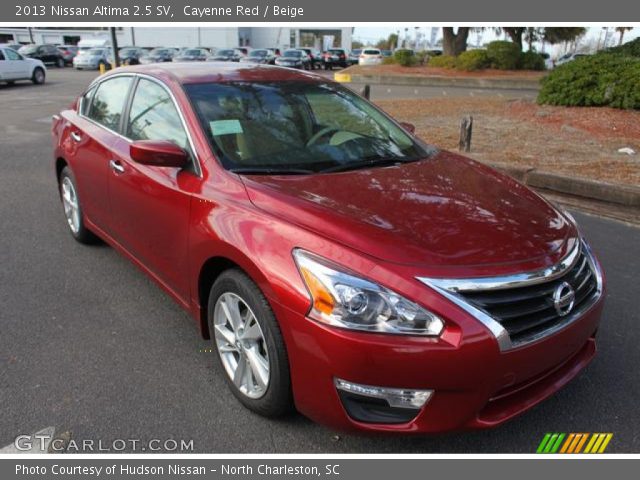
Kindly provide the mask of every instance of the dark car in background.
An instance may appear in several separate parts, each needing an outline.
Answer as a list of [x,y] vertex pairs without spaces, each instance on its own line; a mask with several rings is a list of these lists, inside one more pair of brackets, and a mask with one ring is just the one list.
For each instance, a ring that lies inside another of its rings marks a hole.
[[255,49],[250,52],[249,55],[245,56],[240,59],[240,62],[244,63],[263,64],[275,64],[276,57],[270,50],[266,49]]
[[17,51],[24,45],[22,45],[18,43],[0,43],[0,48],[10,48],[16,51]]
[[353,49],[349,53],[347,61],[349,65],[357,65],[359,62],[359,57],[362,51],[362,49]]
[[280,48],[274,47],[272,48],[270,47],[266,49],[269,50],[277,57],[277,56],[281,56],[282,53]]
[[318,68],[322,68],[323,63],[322,54],[320,51],[305,47],[301,47],[300,49],[307,53],[309,57],[312,70]]
[[323,53],[323,65],[325,70],[330,70],[335,67],[339,67],[346,68],[348,65],[348,53],[345,49],[339,48],[332,48]]
[[207,49],[201,48],[188,48],[181,51],[175,56],[173,58],[172,62],[185,62],[204,61],[208,59],[211,55]]
[[41,61],[45,64],[54,65],[61,68],[65,67],[65,60],[56,46],[52,44],[31,44],[23,46],[19,50],[20,54],[26,57],[36,59]]
[[289,49],[284,51],[282,55],[275,60],[275,64],[279,66],[293,68],[308,70],[312,69],[311,68],[311,61],[308,56],[306,52],[300,49]]
[[245,56],[240,50],[236,49],[221,49],[216,52],[216,54],[208,58],[209,61],[222,61],[239,62],[241,58]]
[[141,63],[140,61],[144,56],[148,55],[148,50],[138,47],[122,47],[118,52],[120,61],[122,65],[136,65]]
[[62,56],[64,60],[66,65],[73,65],[73,60],[79,51],[79,47],[72,45],[60,45],[56,47]]
[[178,51],[174,48],[170,48],[158,47],[160,48],[155,48],[150,51],[149,54],[140,59],[140,63],[143,64],[156,63],[171,62]]

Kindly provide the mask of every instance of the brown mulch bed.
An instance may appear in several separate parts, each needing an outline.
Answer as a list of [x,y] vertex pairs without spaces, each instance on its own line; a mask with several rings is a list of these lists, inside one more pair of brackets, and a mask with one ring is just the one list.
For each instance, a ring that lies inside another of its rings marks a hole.
[[543,77],[546,73],[537,71],[509,71],[489,69],[470,72],[453,69],[439,68],[424,66],[404,67],[396,64],[388,65],[362,66],[356,65],[342,71],[345,73],[375,75],[398,75],[421,76],[456,77],[489,78],[497,78],[534,79]]
[[[541,170],[613,183],[632,185],[640,185],[640,111],[624,111],[610,108],[566,107],[540,106],[531,101],[476,97],[472,98],[442,98],[414,100],[385,100],[376,102],[397,119],[415,124],[417,134],[428,142],[449,150],[457,149],[460,120],[464,115],[473,115],[474,121],[471,157],[486,162],[497,162],[534,167]],[[618,148],[629,147],[639,153],[632,155],[618,153]]]

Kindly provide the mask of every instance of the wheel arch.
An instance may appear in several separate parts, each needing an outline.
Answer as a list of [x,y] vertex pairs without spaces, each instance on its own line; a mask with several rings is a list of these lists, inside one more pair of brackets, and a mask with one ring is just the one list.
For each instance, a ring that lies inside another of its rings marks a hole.
[[241,271],[251,279],[268,299],[273,296],[273,292],[265,274],[260,270],[258,266],[247,257],[239,252],[225,252],[225,254],[216,255],[208,258],[203,262],[199,270],[197,281],[197,304],[199,307],[198,317],[201,334],[204,339],[210,339],[210,334],[208,324],[208,308],[209,296],[212,285],[223,272],[230,269],[237,269]]
[[55,163],[55,164],[56,179],[59,185],[60,181],[61,174],[64,169],[64,168],[68,166],[68,162],[62,157],[57,157]]

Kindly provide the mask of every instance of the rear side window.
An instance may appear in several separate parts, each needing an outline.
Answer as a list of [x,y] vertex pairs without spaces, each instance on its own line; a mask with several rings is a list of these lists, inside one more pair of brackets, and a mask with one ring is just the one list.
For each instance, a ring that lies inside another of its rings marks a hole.
[[187,136],[182,124],[179,114],[172,99],[166,90],[155,82],[144,79],[140,79],[131,105],[127,130],[127,137],[133,140],[169,140],[188,151]]
[[117,77],[102,82],[97,88],[87,116],[98,123],[118,133],[124,107],[132,81],[132,77]]
[[4,54],[2,50],[0,50],[0,61],[6,60],[5,59]]

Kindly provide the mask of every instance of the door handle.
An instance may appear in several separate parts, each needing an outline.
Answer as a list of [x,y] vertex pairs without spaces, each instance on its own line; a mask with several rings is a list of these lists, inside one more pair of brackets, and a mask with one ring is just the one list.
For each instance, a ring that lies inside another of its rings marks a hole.
[[80,142],[82,141],[82,137],[76,132],[71,132],[70,137],[76,142]]
[[109,165],[112,170],[118,174],[121,174],[125,172],[125,169],[123,165],[118,161],[114,160],[110,160]]

